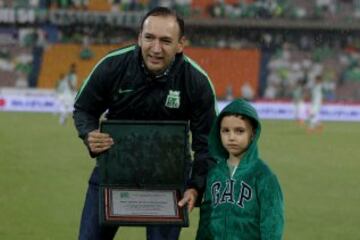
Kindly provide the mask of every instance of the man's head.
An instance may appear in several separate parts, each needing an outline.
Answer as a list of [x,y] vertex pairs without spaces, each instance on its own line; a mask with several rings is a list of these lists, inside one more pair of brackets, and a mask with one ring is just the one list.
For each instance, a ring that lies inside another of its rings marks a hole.
[[184,32],[184,21],[173,11],[167,8],[161,7],[157,7],[146,14],[141,23],[140,32],[138,38],[138,43],[141,48],[142,55],[145,65],[149,71],[155,74],[159,74],[166,70],[173,60],[176,54],[183,51],[185,41]]
[[323,80],[321,75],[317,75],[315,78],[315,83],[321,83],[322,81]]

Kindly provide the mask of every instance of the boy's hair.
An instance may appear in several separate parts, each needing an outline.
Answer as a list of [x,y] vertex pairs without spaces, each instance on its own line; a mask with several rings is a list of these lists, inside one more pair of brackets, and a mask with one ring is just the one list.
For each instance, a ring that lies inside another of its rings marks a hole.
[[148,17],[153,16],[165,16],[163,17],[171,16],[175,18],[177,23],[178,23],[179,29],[179,39],[184,36],[185,32],[185,26],[183,18],[174,11],[168,8],[164,7],[155,7],[146,14],[143,18],[141,22],[140,28],[140,32],[142,32],[144,23]]
[[248,117],[248,116],[237,113],[229,112],[223,112],[219,117],[219,119],[218,124],[219,124],[218,128],[220,129],[221,125],[221,123],[224,117],[231,116],[238,117],[244,120],[248,120],[249,121],[253,131],[254,133],[257,127],[257,122],[252,118]]

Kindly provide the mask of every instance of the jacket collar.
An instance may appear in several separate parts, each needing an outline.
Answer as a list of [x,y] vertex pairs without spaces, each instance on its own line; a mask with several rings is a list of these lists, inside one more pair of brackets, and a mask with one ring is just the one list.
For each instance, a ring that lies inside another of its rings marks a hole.
[[168,78],[170,78],[174,76],[182,62],[183,62],[183,53],[180,53],[176,54],[174,59],[171,63],[169,67],[163,72],[157,75],[155,75],[149,72],[146,67],[143,61],[143,59],[141,53],[141,49],[137,44],[135,51],[135,56],[140,67],[142,71],[145,75],[148,80],[151,81],[162,82],[166,82]]

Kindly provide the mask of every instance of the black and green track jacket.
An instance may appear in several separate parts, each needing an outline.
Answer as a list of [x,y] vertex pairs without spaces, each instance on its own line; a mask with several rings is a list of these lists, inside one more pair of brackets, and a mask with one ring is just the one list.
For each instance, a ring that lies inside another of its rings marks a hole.
[[106,118],[112,120],[180,120],[189,121],[192,135],[192,148],[194,155],[191,180],[188,187],[194,187],[201,192],[204,187],[208,167],[213,161],[209,155],[207,141],[209,132],[216,115],[216,103],[214,89],[206,73],[192,60],[183,54],[177,54],[170,68],[161,76],[154,77],[148,74],[142,64],[141,51],[137,44],[113,51],[108,54],[98,62],[84,82],[77,95],[74,107],[74,120],[80,138],[85,139],[88,133],[93,130],[98,129],[100,116],[106,111]]
[[[212,156],[217,160],[217,164],[210,170],[208,174],[204,199],[200,211],[200,220],[196,240],[281,240],[284,228],[284,213],[283,194],[276,176],[264,161],[260,159],[258,149],[257,143],[260,136],[261,125],[255,110],[248,102],[242,99],[237,99],[223,109],[213,126],[209,135],[209,146]],[[231,176],[227,165],[228,153],[222,144],[220,134],[220,122],[225,113],[232,113],[246,116],[251,119],[256,123],[256,133],[251,143],[241,159],[240,162],[233,175]]]

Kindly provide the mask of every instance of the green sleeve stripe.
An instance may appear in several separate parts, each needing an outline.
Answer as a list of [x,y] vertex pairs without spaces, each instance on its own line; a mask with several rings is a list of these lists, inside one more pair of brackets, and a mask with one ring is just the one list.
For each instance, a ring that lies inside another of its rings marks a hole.
[[95,70],[98,66],[99,65],[105,60],[110,57],[111,57],[124,54],[135,49],[135,45],[127,47],[126,48],[122,48],[118,50],[116,50],[108,54],[99,61],[92,70],[88,76],[85,80],[77,94],[75,101],[78,99],[88,82],[91,76]]
[[201,68],[195,61],[188,57],[189,56],[184,55],[184,57],[185,61],[189,62],[191,65],[204,75],[205,75],[211,87],[214,97],[215,107],[215,111],[218,116],[219,112],[219,111],[217,103],[215,89],[212,83],[210,78],[204,69]]

